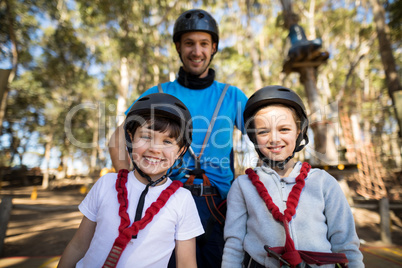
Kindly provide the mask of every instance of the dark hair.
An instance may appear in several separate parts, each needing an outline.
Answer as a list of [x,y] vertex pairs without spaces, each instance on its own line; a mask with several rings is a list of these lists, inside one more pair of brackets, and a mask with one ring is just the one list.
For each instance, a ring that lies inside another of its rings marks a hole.
[[176,121],[166,117],[157,115],[155,116],[146,115],[142,115],[140,120],[134,120],[127,125],[127,130],[133,137],[138,127],[148,125],[148,129],[161,132],[169,131],[169,137],[175,139],[181,150],[185,145],[185,140],[183,136],[184,132],[182,130],[180,125]]

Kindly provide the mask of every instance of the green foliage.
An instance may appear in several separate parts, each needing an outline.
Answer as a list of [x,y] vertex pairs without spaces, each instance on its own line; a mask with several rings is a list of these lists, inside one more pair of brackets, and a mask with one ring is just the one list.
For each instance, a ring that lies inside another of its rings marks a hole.
[[[252,1],[225,1],[203,0],[190,4],[186,1],[158,0],[131,1],[127,0],[104,0],[84,1],[9,0],[0,2],[0,62],[12,62],[10,26],[13,26],[18,46],[19,63],[22,68],[10,87],[3,134],[9,136],[11,142],[0,144],[2,151],[17,155],[30,150],[26,145],[35,143],[28,137],[37,135],[35,146],[44,146],[48,135],[53,135],[53,145],[64,155],[78,154],[88,163],[93,149],[72,145],[74,139],[82,143],[91,143],[100,108],[104,118],[100,127],[106,131],[113,130],[118,95],[122,95],[130,104],[144,91],[157,83],[169,81],[172,72],[176,75],[181,64],[172,41],[172,30],[175,19],[185,10],[192,8],[203,8],[212,13],[218,21],[220,30],[220,48],[211,65],[215,69],[218,80],[235,85],[250,96],[256,89],[256,82],[253,78],[253,70],[258,70],[263,84],[285,84],[295,89],[304,97],[304,92],[297,73],[293,73],[286,77],[281,71],[289,48],[288,31],[283,28],[282,8],[278,3],[266,0]],[[318,73],[326,79],[330,92],[329,101],[334,101],[340,92],[344,92],[342,100],[348,100],[350,107],[357,111],[374,109],[379,103],[388,110],[389,101],[384,84],[385,79],[377,42],[372,41],[376,27],[363,14],[369,14],[370,10],[363,6],[340,6],[338,1],[316,0],[313,24],[317,37],[323,38],[323,46],[330,54],[329,60],[318,68]],[[400,66],[400,20],[401,0],[390,2],[387,11],[397,63]],[[300,17],[300,23],[308,36],[311,22],[307,16],[310,6],[309,1],[300,1],[294,4],[294,9]],[[122,78],[121,63],[123,59],[127,61],[129,86],[126,92],[122,90]],[[88,104],[87,108],[79,109],[71,119],[71,131],[67,133],[65,127],[66,120],[79,105]],[[375,119],[375,112],[363,114],[378,129],[382,128]],[[392,112],[383,114],[387,121],[392,122]],[[362,50],[368,42],[368,52],[362,55]],[[256,52],[256,58],[252,58],[252,51]],[[102,149],[108,155],[105,145]],[[104,136],[101,144],[106,143]]]
[[12,38],[16,40],[18,45],[19,63],[25,66],[28,66],[32,59],[31,52],[27,49],[21,49],[34,46],[34,39],[37,38],[37,34],[35,30],[40,26],[35,16],[35,7],[31,5],[31,1],[17,0],[0,1],[0,4],[0,58],[0,62],[4,62],[11,63],[13,59],[11,52],[11,46]]
[[391,29],[391,34],[393,42],[397,42],[400,45],[402,38],[402,33],[401,29],[402,21],[402,1],[400,0],[395,0],[393,1],[388,1],[387,0],[388,4],[386,7],[386,11],[388,12],[389,16],[389,22],[388,24]]

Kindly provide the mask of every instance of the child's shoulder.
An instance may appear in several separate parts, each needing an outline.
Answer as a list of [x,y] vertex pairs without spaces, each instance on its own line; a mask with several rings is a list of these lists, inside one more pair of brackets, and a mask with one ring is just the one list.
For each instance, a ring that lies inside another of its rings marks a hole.
[[192,200],[192,195],[190,191],[190,190],[187,189],[183,187],[179,187],[174,194],[175,197],[180,199],[182,200],[184,198],[191,198]]
[[193,203],[194,201],[193,197],[190,191],[190,190],[187,189],[183,187],[179,187],[169,198],[171,201],[174,207],[179,210],[182,210],[183,206],[187,206],[185,205],[189,203]]
[[309,172],[309,174],[321,175],[325,176],[329,175],[330,177],[330,174],[328,172],[321,168],[311,168]]
[[313,174],[315,173],[321,175],[327,176],[331,176],[327,171],[321,168],[318,168],[312,167],[309,172],[309,174]]
[[[240,176],[236,177],[234,181],[242,182],[245,181],[250,181],[250,179],[248,175],[246,174],[242,174],[244,175],[238,175]],[[254,170],[253,170],[254,172],[256,171]]]
[[336,178],[323,169],[319,168],[312,168],[309,173],[307,179],[316,181],[320,181],[323,183],[333,183],[337,182]]
[[97,179],[96,182],[98,184],[108,184],[115,183],[116,180],[118,176],[118,173],[108,173],[104,175]]
[[186,196],[189,195],[191,196],[191,194],[190,190],[187,189],[183,187],[179,187],[176,192],[178,195]]
[[[247,174],[242,174],[244,175],[240,175],[234,179],[236,180],[233,181],[232,188],[235,184],[239,185],[239,187],[243,188],[247,186],[245,185],[252,185],[252,184],[251,180]],[[256,171],[255,169],[254,172]]]

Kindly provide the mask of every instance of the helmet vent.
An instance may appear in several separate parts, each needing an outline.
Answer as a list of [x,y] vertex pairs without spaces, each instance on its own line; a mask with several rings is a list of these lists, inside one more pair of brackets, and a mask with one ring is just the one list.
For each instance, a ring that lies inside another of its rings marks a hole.
[[187,110],[187,108],[183,106],[183,105],[179,103],[176,103],[174,104],[183,110]]
[[198,16],[200,19],[204,18],[204,14],[203,13],[199,13]]
[[191,13],[187,13],[185,17],[188,19],[189,19],[193,16],[192,15]]
[[290,92],[290,90],[285,88],[279,88],[278,91]]
[[149,100],[149,98],[148,97],[144,97],[140,99],[137,101],[142,101],[140,102],[145,101]]

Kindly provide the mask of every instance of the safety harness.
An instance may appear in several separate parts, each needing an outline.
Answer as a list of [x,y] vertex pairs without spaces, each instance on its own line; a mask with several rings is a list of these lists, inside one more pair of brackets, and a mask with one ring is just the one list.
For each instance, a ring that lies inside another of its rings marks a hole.
[[145,211],[145,215],[140,220],[136,221],[130,226],[130,220],[127,211],[128,206],[127,189],[126,184],[129,171],[124,169],[123,169],[118,172],[118,177],[116,181],[117,198],[120,205],[119,210],[119,215],[121,219],[119,229],[119,234],[115,241],[111,250],[102,268],[109,268],[116,267],[122,253],[131,239],[138,234],[140,230],[144,229],[147,225],[166,203],[171,196],[181,187],[184,185],[179,181],[174,181],[164,190],[161,193],[157,200],[151,204],[149,208]]
[[[208,220],[205,232],[199,239],[205,243],[209,238],[212,232],[214,223],[217,222],[223,227],[224,225],[226,214],[226,199],[221,202],[220,204],[216,204],[213,197],[219,195],[218,189],[212,186],[209,179],[205,174],[205,170],[201,168],[201,157],[205,149],[211,134],[218,114],[227,91],[230,85],[226,83],[224,88],[217,103],[211,119],[211,122],[208,127],[200,152],[197,156],[190,145],[188,150],[194,159],[195,163],[195,168],[189,172],[189,177],[185,183],[184,188],[188,189],[195,196],[204,196],[206,200],[207,205],[212,216]],[[197,178],[204,180],[202,184],[194,184],[194,179]],[[158,89],[159,93],[163,93],[163,90],[161,84],[158,84]]]
[[302,190],[305,185],[305,180],[311,167],[308,163],[304,162],[300,171],[300,173],[296,178],[296,184],[293,186],[286,203],[286,208],[283,214],[281,213],[278,207],[274,203],[272,199],[264,185],[260,180],[258,175],[250,168],[246,170],[246,173],[256,188],[260,196],[264,201],[267,207],[276,221],[282,222],[285,229],[286,237],[286,241],[284,247],[269,247],[267,244],[263,248],[268,252],[268,256],[276,259],[280,261],[280,265],[287,265],[284,267],[295,267],[304,260],[307,264],[315,264],[319,265],[330,264],[339,264],[343,267],[347,267],[348,261],[344,253],[330,253],[296,250],[294,243],[290,235],[289,228],[289,223],[296,212],[296,210]]

